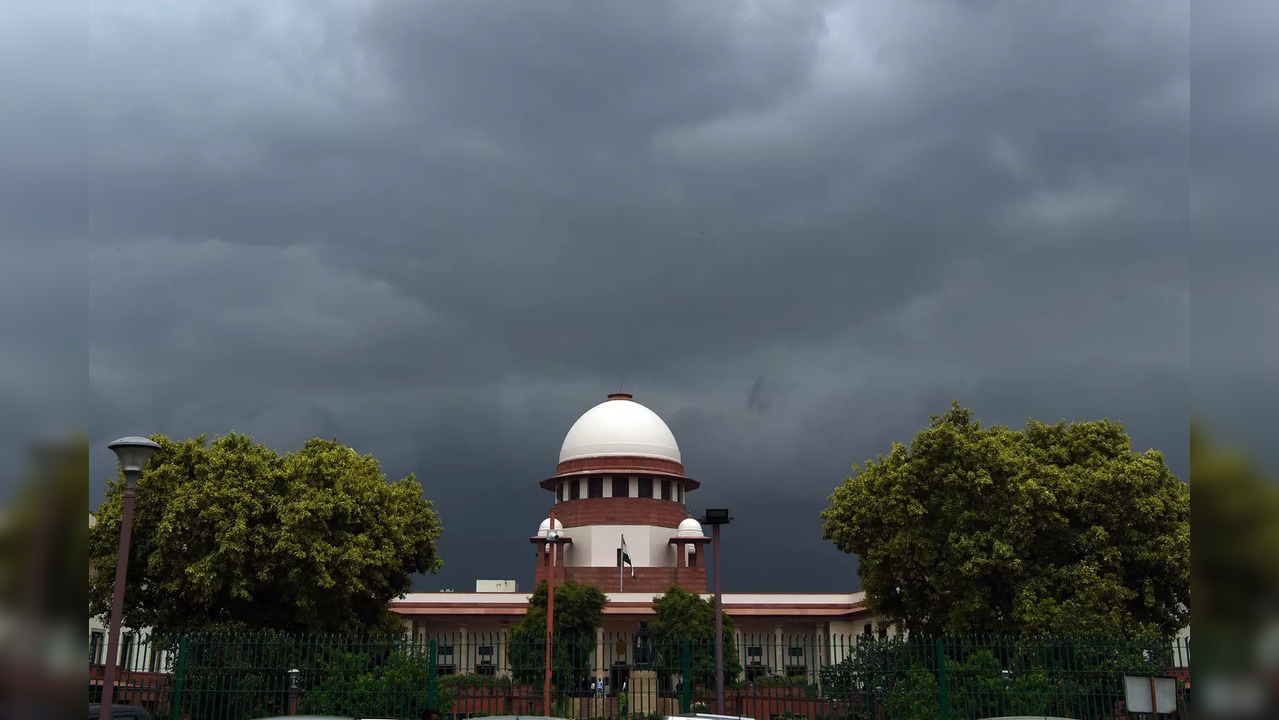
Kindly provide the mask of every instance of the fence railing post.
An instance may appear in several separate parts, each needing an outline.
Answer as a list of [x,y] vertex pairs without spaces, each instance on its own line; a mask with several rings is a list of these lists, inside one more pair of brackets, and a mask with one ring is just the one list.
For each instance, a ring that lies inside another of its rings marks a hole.
[[935,649],[937,666],[939,695],[938,720],[949,720],[949,692],[947,667],[944,637],[938,637],[935,642]]
[[438,660],[438,644],[436,640],[431,640],[428,644],[428,661],[427,666],[428,670],[427,687],[427,706],[441,712],[443,714],[438,705],[438,670],[437,666]]
[[185,667],[187,635],[184,634],[178,637],[176,664],[174,668],[174,684],[172,694],[172,720],[181,720],[181,706],[185,677]]

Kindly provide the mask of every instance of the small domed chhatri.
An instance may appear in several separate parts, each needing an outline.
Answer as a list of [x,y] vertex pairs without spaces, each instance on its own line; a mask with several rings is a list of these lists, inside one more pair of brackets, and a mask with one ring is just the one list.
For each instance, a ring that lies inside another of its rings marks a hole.
[[677,532],[677,536],[682,537],[704,537],[704,533],[701,524],[694,518],[689,516],[678,525]]
[[[563,566],[566,577],[603,587],[616,583],[622,591],[659,592],[675,583],[693,592],[706,592],[706,573],[697,548],[708,540],[697,521],[688,517],[687,495],[700,484],[685,475],[679,446],[668,426],[656,413],[620,391],[586,411],[570,427],[561,446],[555,474],[540,485],[554,494],[556,520],[562,522]],[[545,578],[550,554],[539,551],[536,579]],[[634,577],[622,573],[621,549],[624,538]],[[544,528],[530,541],[545,545]]]

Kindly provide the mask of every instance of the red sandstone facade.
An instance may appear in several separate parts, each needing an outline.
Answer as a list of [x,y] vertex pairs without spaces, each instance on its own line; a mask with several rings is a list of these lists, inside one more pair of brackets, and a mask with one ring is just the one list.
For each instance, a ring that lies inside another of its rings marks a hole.
[[[707,583],[705,567],[643,567],[635,569],[635,578],[631,577],[629,568],[625,570],[624,586],[625,592],[638,592],[662,594],[673,584],[691,592],[701,594],[707,592]],[[556,567],[556,585],[568,579],[584,584],[594,585],[604,592],[617,592],[619,588],[619,569],[615,567]],[[546,566],[540,563],[535,574],[535,582],[540,583],[547,578]]]

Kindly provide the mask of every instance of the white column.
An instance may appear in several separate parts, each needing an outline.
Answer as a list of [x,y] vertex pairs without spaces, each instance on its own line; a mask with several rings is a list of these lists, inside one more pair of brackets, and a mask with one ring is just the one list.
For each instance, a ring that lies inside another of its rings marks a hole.
[[471,666],[471,655],[475,650],[472,640],[468,635],[467,626],[460,623],[457,643],[454,648],[454,654],[455,672],[458,674],[465,674],[470,672]]
[[607,656],[607,650],[603,647],[604,637],[604,630],[602,626],[596,628],[596,640],[595,659],[594,663],[595,669],[595,679],[606,677],[606,671],[605,660]]
[[783,646],[783,627],[782,622],[777,621],[774,627],[774,644],[773,661],[775,665],[772,669],[772,674],[784,674],[784,669],[788,661],[787,654],[788,648]]
[[818,678],[818,671],[824,665],[825,661],[827,641],[827,630],[824,622],[817,622],[815,630],[812,653],[816,656],[808,661],[808,665],[810,678],[810,682],[815,682]]

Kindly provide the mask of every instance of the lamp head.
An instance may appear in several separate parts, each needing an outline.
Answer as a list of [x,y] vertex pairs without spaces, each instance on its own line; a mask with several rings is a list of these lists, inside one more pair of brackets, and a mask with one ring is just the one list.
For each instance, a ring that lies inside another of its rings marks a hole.
[[724,508],[717,508],[715,509],[707,509],[701,522],[705,524],[717,525],[728,524],[731,520],[728,509]]
[[132,486],[137,480],[150,456],[161,447],[158,444],[145,437],[131,436],[118,439],[107,445],[116,454],[128,485]]

